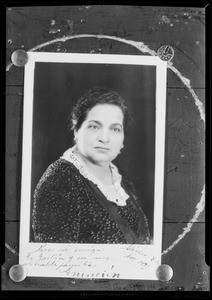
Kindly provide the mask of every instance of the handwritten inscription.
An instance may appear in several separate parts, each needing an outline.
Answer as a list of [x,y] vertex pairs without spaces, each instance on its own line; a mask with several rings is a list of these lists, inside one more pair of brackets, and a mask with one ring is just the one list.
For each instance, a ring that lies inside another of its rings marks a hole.
[[123,246],[123,248],[129,254],[125,255],[124,254],[124,259],[126,259],[133,264],[135,264],[139,267],[143,269],[143,268],[148,269],[152,267],[152,265],[160,265],[160,263],[158,259],[154,255],[150,256],[146,251],[146,253],[140,249],[137,249],[134,245],[131,245],[127,246]]
[[148,254],[132,245],[128,246],[119,247],[120,254],[117,260],[117,254],[108,244],[108,248],[94,245],[74,245],[72,244],[64,246],[57,244],[58,245],[43,244],[35,248],[35,243],[33,246],[33,250],[27,252],[24,261],[24,265],[30,268],[30,270],[39,270],[47,273],[54,277],[60,276],[64,277],[81,278],[106,278],[117,279],[121,278],[121,272],[134,272],[131,270],[135,270],[139,272],[147,270],[151,270],[152,266],[158,263],[156,257],[147,255]]

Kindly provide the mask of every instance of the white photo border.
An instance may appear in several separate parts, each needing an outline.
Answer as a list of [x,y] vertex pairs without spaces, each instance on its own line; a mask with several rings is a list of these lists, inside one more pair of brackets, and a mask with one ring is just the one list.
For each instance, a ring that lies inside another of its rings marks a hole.
[[[157,280],[156,269],[161,263],[163,216],[164,171],[165,153],[166,98],[167,62],[163,61],[159,58],[155,56],[133,55],[82,54],[78,53],[27,52],[28,56],[28,61],[25,66],[24,83],[24,102],[23,125],[22,166],[21,202],[20,225],[19,250],[19,263],[25,267],[28,276],[47,277],[61,277],[86,279],[97,278],[120,279],[149,280]],[[155,136],[155,167],[154,190],[154,221],[153,219],[154,244],[143,245],[113,244],[77,244],[35,243],[29,242],[30,230],[31,177],[32,157],[32,136],[33,108],[34,70],[36,62],[84,63],[139,65],[145,65],[156,66],[156,113]]]

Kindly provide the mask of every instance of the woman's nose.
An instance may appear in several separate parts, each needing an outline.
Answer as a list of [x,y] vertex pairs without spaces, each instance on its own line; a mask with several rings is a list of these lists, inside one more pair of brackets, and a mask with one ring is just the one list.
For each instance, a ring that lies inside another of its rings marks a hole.
[[108,130],[103,130],[99,133],[98,140],[105,143],[109,141],[109,134]]

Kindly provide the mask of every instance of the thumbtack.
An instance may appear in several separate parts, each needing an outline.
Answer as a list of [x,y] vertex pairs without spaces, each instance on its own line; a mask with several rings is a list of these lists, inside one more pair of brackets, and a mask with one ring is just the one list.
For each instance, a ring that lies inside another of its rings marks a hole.
[[170,61],[174,56],[174,50],[171,46],[167,45],[165,45],[161,46],[158,50],[157,53],[161,60],[166,61]]
[[15,282],[19,282],[23,281],[26,277],[27,273],[26,270],[23,265],[17,264],[15,265],[14,265],[10,268],[9,273],[10,278]]
[[22,49],[17,49],[19,50],[14,51],[11,56],[12,63],[16,66],[19,67],[24,67],[28,60],[28,55],[26,51]]
[[172,278],[173,274],[173,270],[170,266],[166,264],[163,264],[159,266],[156,271],[156,275],[158,279],[159,280],[164,282],[168,281]]

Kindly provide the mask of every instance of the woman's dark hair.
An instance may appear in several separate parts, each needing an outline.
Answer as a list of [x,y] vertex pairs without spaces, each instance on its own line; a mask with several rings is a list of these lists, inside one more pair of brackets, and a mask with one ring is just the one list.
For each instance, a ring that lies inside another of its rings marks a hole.
[[124,132],[127,133],[129,128],[130,127],[132,122],[132,118],[128,108],[124,99],[116,92],[104,87],[94,87],[86,92],[82,97],[80,97],[73,109],[69,117],[68,122],[68,127],[70,131],[74,130],[78,131],[85,120],[89,111],[95,106],[99,104],[110,104],[118,106],[121,110],[123,114],[124,118]]

